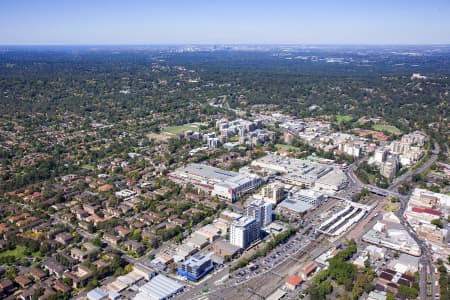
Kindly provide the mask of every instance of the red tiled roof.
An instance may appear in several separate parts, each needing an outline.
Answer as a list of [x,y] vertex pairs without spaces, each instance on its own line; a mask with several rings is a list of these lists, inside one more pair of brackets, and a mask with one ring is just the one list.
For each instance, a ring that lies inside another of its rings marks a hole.
[[441,216],[441,212],[440,211],[428,208],[414,207],[412,209],[413,212],[421,213],[425,213],[430,214],[437,216]]
[[304,273],[308,275],[312,272],[317,268],[317,264],[314,262],[312,262],[304,268]]
[[303,279],[300,277],[294,274],[292,275],[287,279],[286,283],[292,285],[292,286],[296,286],[303,282]]

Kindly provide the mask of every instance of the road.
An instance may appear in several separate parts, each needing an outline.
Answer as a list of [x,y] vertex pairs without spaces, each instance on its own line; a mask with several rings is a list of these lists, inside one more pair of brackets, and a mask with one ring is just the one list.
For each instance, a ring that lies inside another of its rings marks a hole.
[[56,214],[51,217],[51,220],[53,220],[60,224],[69,226],[70,228],[74,230],[83,237],[83,238],[92,240],[98,237],[96,236],[98,235],[90,233],[76,226],[75,226],[69,222],[68,222],[61,220]]
[[[243,268],[230,274],[227,281],[228,270],[220,271],[210,277],[208,276],[196,286],[182,294],[179,299],[201,299],[209,297],[209,299],[238,299],[259,297],[257,294],[266,296],[270,294],[285,282],[287,276],[297,273],[303,264],[320,255],[327,250],[333,245],[322,236],[318,238],[314,237],[314,232],[309,230],[318,222],[317,215],[321,210],[312,211],[304,215],[300,223],[307,224],[302,228],[286,242],[280,245],[268,253],[266,256],[255,259],[252,263],[258,267],[255,271],[251,271],[247,268]],[[327,201],[321,208],[325,210],[325,207],[334,207],[334,201]],[[341,241],[335,241],[336,244]]]
[[[213,299],[221,299],[221,297],[227,299],[241,299],[249,297],[253,295],[259,295],[259,297],[267,297],[271,292],[277,288],[280,283],[284,283],[285,278],[299,268],[298,261],[307,257],[306,254],[311,252],[319,246],[318,241],[311,241],[299,248],[291,255],[285,257],[278,263],[269,269],[253,277],[246,279],[243,281],[233,283],[221,286],[203,295],[211,295]],[[243,297],[245,293],[247,297]],[[321,249],[320,252],[325,251]]]
[[[299,259],[305,257],[307,253],[316,248],[317,242],[307,239],[301,242],[294,239],[305,237],[305,232],[308,228],[303,228],[290,238],[287,242],[280,245],[271,251],[265,256],[266,260],[291,243],[293,245],[289,247],[290,251],[280,255],[278,259],[274,260],[270,263],[263,263],[264,257],[255,260],[255,264],[260,265],[255,273],[249,272],[247,276],[237,276],[242,270],[246,270],[246,268],[229,273],[229,266],[226,266],[210,276],[208,276],[193,288],[188,290],[179,297],[181,299],[200,299],[207,296],[213,299],[228,299],[237,297],[236,292],[239,289],[248,294],[248,287],[255,293],[261,292],[258,285],[253,285],[252,282],[264,280],[266,276],[272,277],[275,276],[279,279],[284,280],[292,267],[298,265],[292,262],[298,262]],[[229,275],[229,280],[225,280],[220,284],[215,283]],[[302,246],[297,248],[297,244]],[[268,282],[266,286],[271,286]],[[207,288],[207,292],[203,291]]]
[[370,191],[377,194],[395,196],[400,200],[400,205],[396,214],[402,224],[421,249],[422,253],[421,257],[419,261],[420,266],[419,270],[420,274],[419,284],[420,288],[420,299],[427,299],[427,274],[430,274],[431,280],[431,292],[433,296],[437,294],[435,283],[436,279],[433,271],[429,272],[428,270],[434,270],[430,251],[423,240],[419,239],[416,233],[409,223],[406,222],[404,218],[404,212],[407,206],[409,200],[410,194],[404,195],[399,194],[397,191],[398,186],[403,182],[410,181],[413,175],[423,173],[435,163],[438,157],[440,150],[439,146],[435,141],[432,154],[421,166],[415,169],[412,169],[396,178],[393,182],[387,189],[383,189],[362,183],[354,173],[358,166],[358,162],[351,165],[348,169],[348,175],[353,184],[362,188],[366,188]]
[[403,181],[408,180],[415,174],[420,174],[427,170],[427,169],[431,167],[432,164],[436,162],[439,152],[440,154],[440,149],[439,145],[436,141],[434,144],[434,148],[432,152],[432,154],[426,162],[425,162],[419,167],[415,169],[412,169],[396,178],[395,177],[393,184],[388,188],[391,190],[396,189]]
[[[414,239],[419,246],[421,250],[421,256],[419,262],[420,265],[419,270],[420,274],[419,278],[420,294],[420,299],[427,299],[427,269],[431,270],[433,269],[433,265],[430,251],[426,245],[426,243],[418,237],[415,231],[408,222],[405,221],[404,216],[404,212],[407,206],[408,201],[401,200],[399,209],[396,214],[399,219],[401,223],[408,232],[410,236]],[[430,272],[431,280],[431,285],[432,295],[435,295],[435,284],[436,279],[434,275],[434,272]]]
[[[282,284],[286,270],[291,270],[294,266],[298,268],[299,264],[293,263],[292,258],[296,263],[300,259],[304,259],[311,256],[314,253],[319,255],[329,249],[329,244],[325,247],[320,247],[315,240],[304,245],[295,252],[263,272],[242,281],[232,281],[218,286],[214,283],[228,274],[228,267],[223,268],[203,281],[202,283],[182,294],[183,298],[193,298],[202,299],[208,297],[212,299],[245,298],[244,295],[248,298],[260,298],[269,295],[273,288]],[[403,214],[407,206],[409,195],[402,195],[398,193],[397,188],[399,183],[411,179],[414,174],[422,172],[429,168],[436,161],[439,150],[439,146],[435,144],[435,149],[429,159],[418,168],[410,171],[402,175],[387,189],[383,189],[370,185],[362,183],[354,173],[359,164],[368,159],[366,157],[356,163],[349,166],[348,175],[352,185],[358,188],[365,188],[374,193],[385,196],[393,196],[400,199],[400,205],[397,215],[411,236],[416,240],[422,251],[422,255],[420,259],[420,279],[420,293],[421,299],[426,299],[427,289],[427,269],[432,269],[432,263],[429,251],[424,242],[418,238],[411,226],[404,221]],[[362,228],[355,227],[351,234],[359,236],[361,232],[367,230],[368,226],[362,226]],[[431,273],[432,293],[435,293],[434,287],[435,277]],[[309,251],[304,254],[303,250],[313,245],[315,246]],[[370,217],[374,217],[379,208],[371,212]],[[202,292],[203,289],[209,289],[206,293]],[[372,223],[376,221],[374,219],[368,221]]]
[[[267,296],[270,291],[274,286],[274,276],[282,283],[285,275],[290,273],[293,268],[298,268],[300,259],[304,259],[311,258],[311,255],[319,255],[329,249],[330,245],[328,242],[325,246],[320,245],[317,241],[309,241],[266,270],[256,275],[241,281],[233,279],[229,282],[219,285],[215,284],[222,279],[229,275],[229,266],[225,266],[206,277],[199,285],[193,285],[184,283],[187,287],[186,292],[181,295],[182,298],[201,298],[208,295],[213,298],[222,299],[226,295],[236,295],[237,290],[242,291],[253,296],[263,294]],[[398,193],[397,188],[402,182],[411,180],[413,175],[424,172],[437,160],[440,151],[438,143],[434,143],[434,149],[431,156],[420,167],[411,170],[395,179],[391,186],[387,189],[383,189],[367,184],[362,183],[354,173],[360,163],[367,160],[367,156],[356,163],[350,165],[347,172],[352,186],[359,189],[366,188],[371,192],[386,196],[394,196],[400,199],[400,206],[397,214],[402,224],[416,241],[422,250],[422,255],[420,259],[420,295],[421,299],[426,299],[427,289],[427,270],[434,270],[429,250],[424,241],[419,239],[411,226],[404,220],[403,215],[408,203],[409,195],[402,195]],[[122,257],[130,263],[141,263],[148,264],[148,256],[152,251],[138,258],[132,258],[119,248],[103,240],[110,247],[119,251],[123,254]],[[87,239],[94,239],[98,236],[88,232],[60,219],[56,214],[52,217],[56,222],[67,225],[78,232],[82,236]],[[436,279],[433,272],[429,272],[431,277],[431,287],[433,295],[436,293],[434,283]],[[356,227],[354,234],[358,235],[366,226],[360,228]],[[163,244],[160,250],[166,248],[169,242]],[[304,232],[297,232],[296,237],[301,236]],[[202,293],[205,288],[209,289],[207,293]],[[375,212],[369,214],[373,217]],[[280,283],[276,282],[277,288]]]
[[[436,295],[437,293],[435,283],[436,279],[433,271],[428,273],[427,270],[434,270],[431,254],[425,242],[419,238],[414,230],[408,222],[406,222],[403,216],[408,203],[409,195],[406,201],[402,198],[400,208],[396,214],[402,224],[408,231],[420,247],[422,252],[422,255],[419,262],[421,266],[420,271],[420,299],[427,299],[427,274],[430,274],[431,280],[431,294]],[[436,162],[440,149],[439,145],[435,141],[432,154],[427,161],[426,161],[419,167],[399,176],[389,188],[389,190],[395,190],[400,183],[411,179],[414,174],[420,174],[424,172]]]

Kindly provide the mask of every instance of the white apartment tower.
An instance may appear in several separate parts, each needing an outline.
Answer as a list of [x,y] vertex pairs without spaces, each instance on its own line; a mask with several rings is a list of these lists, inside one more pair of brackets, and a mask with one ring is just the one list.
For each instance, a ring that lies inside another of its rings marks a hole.
[[238,220],[232,221],[230,228],[230,243],[241,248],[245,249],[251,245],[255,241],[259,239],[259,234],[260,228],[258,222],[253,218],[247,217],[243,217]]
[[262,189],[262,193],[263,199],[272,204],[275,205],[282,201],[283,200],[285,195],[284,186],[280,184],[276,183],[273,183],[266,186]]
[[384,162],[386,160],[387,156],[387,151],[383,148],[379,148],[375,150],[374,159],[376,163],[380,164]]
[[259,224],[260,227],[264,227],[271,223],[272,221],[272,204],[259,199],[256,199],[251,202],[248,205],[246,209],[246,216],[249,217],[255,218]]

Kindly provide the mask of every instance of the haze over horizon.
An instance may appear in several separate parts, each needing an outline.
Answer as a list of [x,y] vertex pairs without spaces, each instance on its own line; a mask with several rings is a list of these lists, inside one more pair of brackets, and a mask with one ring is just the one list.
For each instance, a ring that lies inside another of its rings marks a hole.
[[97,0],[63,1],[48,0],[36,1],[18,0],[14,1],[1,1],[0,6],[0,45],[143,45],[184,44],[256,44],[393,45],[450,44],[450,1],[388,1],[384,0],[371,3],[352,0],[342,2],[326,0],[315,3],[292,1],[240,1],[233,0],[219,3],[205,0],[193,1],[122,1],[114,0],[106,2]]

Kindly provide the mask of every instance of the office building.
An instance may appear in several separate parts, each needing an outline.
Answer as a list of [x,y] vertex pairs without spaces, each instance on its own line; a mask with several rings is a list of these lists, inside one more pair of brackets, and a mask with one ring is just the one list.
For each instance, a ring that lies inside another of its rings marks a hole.
[[231,223],[230,230],[230,243],[244,249],[250,246],[254,242],[259,239],[259,234],[260,228],[258,223],[255,218],[247,217],[243,217]]
[[213,263],[211,259],[205,256],[201,255],[195,255],[190,257],[185,261],[179,264],[178,270],[178,274],[190,280],[194,281],[198,280],[210,272],[213,268]]
[[246,213],[247,217],[251,217],[256,219],[259,224],[260,227],[264,227],[271,223],[272,221],[272,204],[259,199],[255,199],[247,205],[246,209]]

